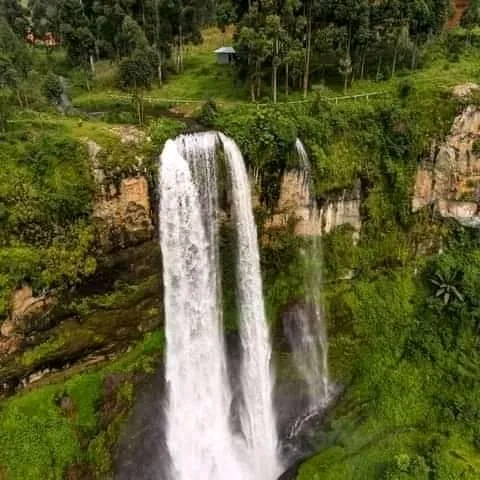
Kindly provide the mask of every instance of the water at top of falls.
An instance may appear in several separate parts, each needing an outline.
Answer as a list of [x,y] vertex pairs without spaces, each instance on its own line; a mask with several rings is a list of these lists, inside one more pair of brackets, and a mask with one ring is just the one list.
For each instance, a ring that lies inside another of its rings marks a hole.
[[229,425],[230,391],[224,368],[225,354],[222,332],[217,311],[217,289],[212,280],[212,269],[216,268],[209,251],[209,241],[202,218],[198,191],[193,181],[189,165],[178,152],[176,144],[172,141],[168,141],[161,156],[160,177],[160,209],[159,218],[160,238],[163,260],[164,294],[167,345],[166,364],[166,379],[168,387],[167,426],[167,444],[171,459],[171,480],[253,480],[237,448]]
[[242,154],[234,141],[222,134],[218,134],[222,141],[231,182],[233,210],[237,231],[238,252],[237,257],[237,276],[240,313],[240,329],[243,351],[241,374],[244,406],[241,416],[241,423],[249,451],[252,456],[255,479],[261,480],[274,479],[279,475],[281,468],[278,452],[278,441],[272,396],[273,390],[273,377],[271,369],[271,347],[269,329],[266,321],[262,285],[257,231],[253,213],[250,186]]
[[308,154],[302,141],[298,138],[297,138],[295,142],[295,148],[301,162],[302,169],[306,171],[306,172],[310,172],[311,167],[309,161]]
[[304,145],[302,141],[298,137],[295,142],[295,150],[298,157],[300,161],[300,173],[302,177],[304,191],[309,193],[311,200],[310,190],[312,177],[311,176],[311,165],[309,159],[308,154]]

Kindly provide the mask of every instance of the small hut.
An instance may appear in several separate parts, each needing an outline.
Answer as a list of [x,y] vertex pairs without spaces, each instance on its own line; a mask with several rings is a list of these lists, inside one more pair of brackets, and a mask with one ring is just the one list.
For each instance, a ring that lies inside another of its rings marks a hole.
[[214,51],[217,57],[217,63],[220,64],[230,64],[234,62],[235,58],[235,53],[236,53],[233,47],[222,47]]

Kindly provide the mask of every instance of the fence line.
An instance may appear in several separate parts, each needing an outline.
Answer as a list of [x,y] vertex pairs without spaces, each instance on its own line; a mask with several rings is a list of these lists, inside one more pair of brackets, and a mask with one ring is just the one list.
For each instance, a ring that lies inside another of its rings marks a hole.
[[[371,97],[384,96],[389,94],[389,92],[383,91],[379,91],[375,92],[363,93],[360,94],[331,97],[326,96],[321,98],[327,101],[334,102],[337,104],[341,101],[347,100],[364,98],[368,101]],[[204,104],[208,99],[184,99],[149,97],[143,97],[143,100],[149,103],[192,104]],[[301,100],[277,102],[276,104],[279,105],[298,104],[311,103],[317,99],[315,98]],[[250,102],[239,102],[238,104],[261,107],[262,106],[270,106],[275,104],[271,102],[262,103]],[[113,99],[118,99],[130,101],[132,97],[123,95],[110,94],[107,96]],[[217,101],[213,100],[220,105],[235,105],[237,102],[231,102],[219,100]]]

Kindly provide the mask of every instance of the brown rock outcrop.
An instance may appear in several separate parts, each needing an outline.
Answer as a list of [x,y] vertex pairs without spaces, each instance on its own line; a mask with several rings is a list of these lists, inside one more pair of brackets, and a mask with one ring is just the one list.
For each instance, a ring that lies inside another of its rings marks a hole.
[[100,243],[104,250],[109,251],[117,247],[123,247],[140,243],[149,240],[153,234],[153,226],[150,213],[150,202],[147,179],[143,176],[122,179],[118,188],[110,186],[109,195],[99,199],[95,205],[93,217],[96,224]]
[[23,334],[28,333],[36,328],[41,327],[42,319],[55,304],[56,300],[54,296],[43,296],[35,297],[30,286],[25,286],[13,292],[12,298],[11,313],[9,318],[3,322],[0,328],[1,336],[9,338],[17,334]]
[[455,119],[451,132],[447,139],[429,159],[423,162],[417,171],[412,204],[412,209],[416,211],[430,204],[434,204],[436,209],[442,216],[453,218],[467,226],[480,226],[480,155],[474,146],[476,142],[480,140],[480,108],[475,106],[469,106]]
[[293,171],[284,173],[282,181],[279,200],[272,216],[266,224],[266,228],[276,228],[285,227],[293,221],[295,222],[294,234],[305,236],[318,236],[328,233],[338,226],[348,224],[358,233],[361,228],[360,205],[361,201],[360,194],[360,185],[351,190],[345,190],[338,194],[329,195],[319,206],[311,197],[307,181],[303,174]]

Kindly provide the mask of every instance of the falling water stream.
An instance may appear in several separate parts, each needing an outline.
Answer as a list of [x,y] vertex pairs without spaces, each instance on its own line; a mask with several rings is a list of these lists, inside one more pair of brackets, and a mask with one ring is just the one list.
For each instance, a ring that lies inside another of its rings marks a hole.
[[174,142],[168,141],[161,156],[160,225],[160,238],[164,264],[165,307],[167,344],[166,377],[168,388],[167,443],[172,463],[171,478],[177,480],[223,480],[227,478],[242,480],[248,478],[233,447],[229,422],[229,390],[224,368],[225,356],[222,333],[218,320],[216,286],[211,280],[213,275],[208,239],[203,225],[198,192],[192,180],[189,165],[179,153]]
[[250,186],[242,155],[234,141],[220,133],[231,181],[233,208],[238,238],[238,257],[237,261],[238,291],[240,307],[240,330],[243,352],[241,378],[244,400],[244,406],[241,417],[242,425],[248,448],[253,458],[255,479],[275,479],[280,473],[280,466],[277,455],[278,442],[272,401],[273,383],[271,368],[271,343],[265,313],[256,225],[253,214]]
[[[290,431],[290,436],[295,436],[304,422],[320,412],[326,407],[331,399],[333,388],[329,383],[328,366],[328,340],[320,298],[322,281],[321,275],[322,267],[322,253],[320,240],[316,235],[308,240],[308,246],[304,252],[304,259],[306,275],[305,280],[305,297],[306,301],[297,303],[287,310],[283,316],[284,331],[292,352],[293,361],[298,372],[307,385],[308,391],[308,408],[304,416],[297,418]],[[298,138],[295,145],[300,162],[301,171],[303,175],[302,188],[305,189],[310,202],[311,215],[318,215],[317,209],[312,194],[311,168],[306,150],[302,142]]]
[[[167,345],[166,378],[168,387],[167,426],[167,444],[171,460],[171,480],[275,480],[282,471],[277,451],[278,443],[272,399],[273,377],[270,364],[271,356],[270,336],[265,318],[256,227],[253,216],[249,181],[242,156],[234,141],[221,134],[209,132],[179,137],[176,141],[168,141],[161,156],[160,175],[160,238],[164,268],[165,308]],[[230,413],[232,399],[228,378],[221,316],[217,240],[217,200],[216,151],[222,145],[225,159],[231,185],[232,207],[237,233],[237,279],[242,349],[241,382],[242,387],[241,432],[232,432]]]

